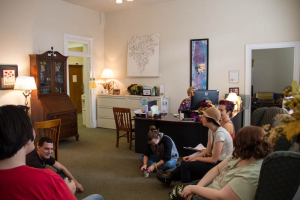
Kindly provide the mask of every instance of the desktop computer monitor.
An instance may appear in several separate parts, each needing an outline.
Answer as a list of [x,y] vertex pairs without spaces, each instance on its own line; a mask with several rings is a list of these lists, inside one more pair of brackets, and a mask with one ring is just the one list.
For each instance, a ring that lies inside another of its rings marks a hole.
[[151,111],[151,107],[155,105],[157,105],[157,101],[156,100],[154,101],[149,101],[148,104],[148,111]]
[[217,105],[219,100],[219,90],[195,90],[193,91],[194,95],[191,99],[191,110],[198,110],[200,102],[207,101],[205,100],[209,100],[215,105]]

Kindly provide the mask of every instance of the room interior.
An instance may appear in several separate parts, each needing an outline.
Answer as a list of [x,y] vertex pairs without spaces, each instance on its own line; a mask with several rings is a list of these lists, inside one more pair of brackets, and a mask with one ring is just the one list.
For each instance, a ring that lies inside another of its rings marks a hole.
[[[106,155],[99,156],[104,159],[111,157],[120,158],[119,154],[125,156],[124,152],[128,153],[133,169],[118,172],[123,179],[119,181],[111,171],[101,175],[93,184],[98,184],[102,188],[97,191],[86,189],[86,193],[76,194],[77,198],[82,198],[89,192],[99,193],[108,199],[120,199],[120,194],[114,194],[112,188],[130,181],[130,174],[134,176],[139,175],[137,155],[133,149],[129,151],[126,141],[117,150],[114,145],[115,130],[97,128],[97,122],[96,101],[97,97],[104,89],[101,84],[97,84],[97,89],[89,89],[90,70],[94,72],[96,81],[101,82],[106,81],[100,77],[104,69],[108,68],[112,70],[121,95],[128,94],[125,89],[131,84],[164,86],[165,93],[169,98],[169,113],[177,113],[178,105],[186,96],[186,90],[190,85],[190,39],[209,38],[209,59],[208,90],[220,90],[220,98],[224,97],[229,88],[238,87],[240,94],[251,94],[246,80],[249,75],[247,55],[247,45],[258,44],[292,42],[300,41],[300,1],[296,0],[238,1],[232,0],[228,1],[216,0],[212,1],[202,0],[136,0],[119,4],[109,0],[99,0],[98,4],[93,5],[96,1],[84,1],[66,0],[1,0],[0,7],[1,42],[0,64],[18,65],[18,76],[30,76],[29,54],[41,54],[47,51],[52,47],[63,55],[77,58],[81,56],[75,52],[70,54],[66,42],[68,36],[72,36],[74,41],[89,41],[90,53],[84,60],[68,60],[69,64],[82,62],[86,64],[83,70],[85,98],[85,125],[82,124],[82,113],[78,118],[80,139],[77,143],[74,137],[61,141],[60,159],[66,159],[66,163],[71,164],[68,160],[73,148],[79,148],[93,142],[88,137],[92,134],[97,134],[96,138],[100,140],[105,138],[113,144],[104,148]],[[159,77],[127,77],[127,68],[128,38],[132,36],[147,35],[160,34]],[[13,104],[24,105],[24,97],[20,91],[14,90],[0,90],[0,105]],[[150,183],[145,182],[144,177],[136,177],[135,188],[139,183],[146,187],[152,187],[148,195],[156,193],[155,199],[161,196],[167,197],[168,189],[164,188],[152,178]],[[140,194],[130,195],[135,191],[128,187],[118,192],[125,194],[130,199],[146,199]],[[88,169],[81,173],[82,168],[92,164],[87,161],[86,166],[80,165],[70,169],[80,178],[84,178],[84,173],[88,173]],[[239,72],[238,83],[229,83],[229,73],[232,69]],[[81,151],[76,151],[74,158],[85,156]],[[299,53],[294,60],[299,69]],[[107,166],[98,163],[104,171],[109,170]],[[83,185],[92,186],[87,178]],[[113,148],[114,153],[110,154],[108,148]],[[122,161],[113,164],[122,166]],[[109,182],[112,178],[107,175],[113,176],[113,183]],[[104,177],[105,182],[101,182],[101,176]],[[299,78],[299,73],[293,75]],[[101,133],[107,137],[102,138]]]

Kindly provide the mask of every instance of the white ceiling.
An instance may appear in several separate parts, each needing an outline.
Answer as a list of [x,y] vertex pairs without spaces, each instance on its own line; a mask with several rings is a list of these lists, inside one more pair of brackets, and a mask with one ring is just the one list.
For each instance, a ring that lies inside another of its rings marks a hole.
[[129,9],[147,5],[152,4],[163,3],[161,2],[175,1],[173,0],[134,0],[130,2],[126,0],[123,0],[123,2],[122,4],[118,4],[117,5],[116,0],[61,0],[67,2],[83,7],[102,12],[112,12]]

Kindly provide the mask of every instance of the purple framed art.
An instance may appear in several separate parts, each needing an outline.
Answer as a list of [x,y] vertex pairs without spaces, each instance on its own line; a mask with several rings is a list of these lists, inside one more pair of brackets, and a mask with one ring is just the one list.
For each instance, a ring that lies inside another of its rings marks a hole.
[[209,40],[207,39],[194,39],[190,41],[190,48],[191,53],[190,58],[190,86],[194,86],[199,89],[206,90],[208,89],[208,50]]

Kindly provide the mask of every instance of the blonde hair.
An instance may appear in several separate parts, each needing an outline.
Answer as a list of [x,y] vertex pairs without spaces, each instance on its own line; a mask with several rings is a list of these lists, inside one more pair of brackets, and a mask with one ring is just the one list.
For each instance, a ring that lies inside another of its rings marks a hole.
[[189,97],[191,93],[193,90],[197,90],[199,89],[194,86],[192,86],[188,88],[187,90],[187,94]]

